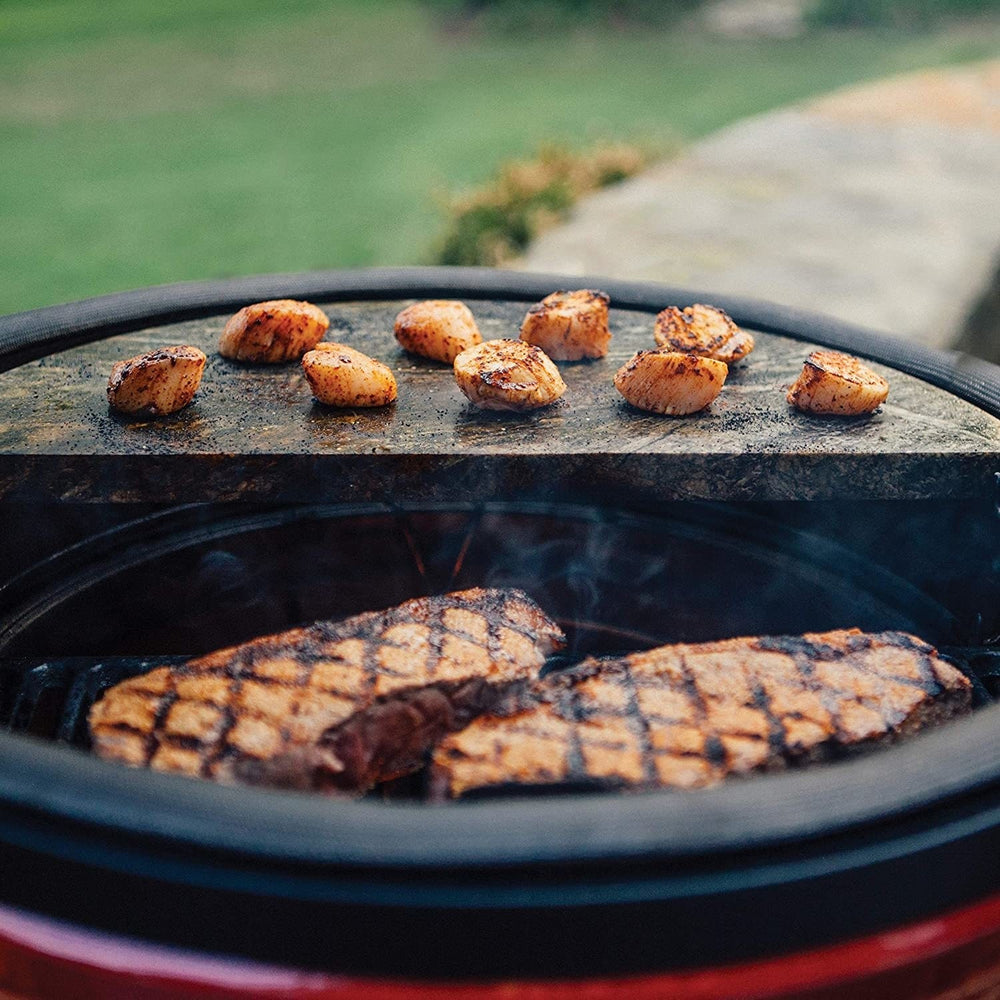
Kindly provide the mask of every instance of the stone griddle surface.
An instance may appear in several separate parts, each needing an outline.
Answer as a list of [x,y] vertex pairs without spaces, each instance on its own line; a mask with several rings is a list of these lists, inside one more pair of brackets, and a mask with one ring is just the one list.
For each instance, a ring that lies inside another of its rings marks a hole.
[[[456,388],[449,367],[402,353],[392,334],[393,318],[406,302],[325,304],[332,325],[327,339],[341,340],[388,363],[399,381],[399,402],[385,409],[337,411],[314,403],[299,364],[248,367],[220,358],[215,349],[226,315],[138,331],[57,354],[0,375],[0,498],[180,502],[236,499],[347,502],[460,501],[504,498],[565,499],[572,495],[602,500],[904,498],[988,496],[1000,461],[1000,420],[942,390],[876,363],[891,385],[888,403],[871,418],[819,419],[789,409],[783,396],[814,344],[757,333],[757,349],[745,363],[732,367],[724,391],[706,412],[687,418],[656,417],[630,408],[612,386],[613,373],[635,350],[653,346],[651,314],[612,310],[612,345],[607,359],[560,366],[569,389],[559,404],[530,414],[496,414],[475,409]],[[172,417],[137,421],[112,414],[104,392],[112,363],[152,348],[181,342],[199,346],[210,356],[195,403]],[[469,301],[486,339],[517,336],[524,303]]]

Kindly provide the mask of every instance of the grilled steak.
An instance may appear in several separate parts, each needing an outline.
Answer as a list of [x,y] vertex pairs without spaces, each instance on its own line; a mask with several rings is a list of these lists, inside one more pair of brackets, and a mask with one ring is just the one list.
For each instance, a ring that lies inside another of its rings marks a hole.
[[462,731],[446,737],[434,752],[430,781],[432,797],[440,799],[517,786],[705,787],[731,776],[827,759],[858,749],[903,738],[933,723],[971,709],[971,685],[963,674],[937,657],[934,648],[905,633],[864,634],[848,630],[795,637],[743,638],[697,645],[671,645],[618,658],[586,660],[575,667],[512,690],[489,715],[482,715]]
[[296,748],[313,747],[325,731],[372,704],[385,704],[390,696],[429,684],[442,699],[457,695],[456,717],[466,721],[477,700],[489,705],[493,687],[536,676],[548,653],[565,642],[561,632],[524,593],[514,590],[474,589],[436,597],[415,599],[385,611],[365,613],[339,622],[320,622],[216,652],[176,667],[161,667],[111,688],[92,708],[89,720],[94,749],[100,756],[129,764],[229,781],[277,780],[263,763],[275,758],[294,761]]
[[323,732],[314,743],[296,746],[268,760],[246,758],[235,764],[234,776],[245,783],[306,790],[362,792],[379,783],[414,773],[425,765],[428,752],[446,734],[462,729],[483,712],[493,710],[510,687],[527,680],[502,680],[479,676],[456,681],[443,681],[402,689],[381,697]]

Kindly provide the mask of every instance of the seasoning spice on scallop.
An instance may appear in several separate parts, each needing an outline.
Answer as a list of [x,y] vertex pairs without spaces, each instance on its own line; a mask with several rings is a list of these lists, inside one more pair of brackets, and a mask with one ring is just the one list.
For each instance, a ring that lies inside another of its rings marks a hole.
[[522,323],[520,335],[522,340],[541,348],[550,358],[560,361],[571,361],[600,358],[606,356],[611,336],[608,326],[610,296],[601,291],[586,289],[574,291],[555,291],[530,308]]
[[108,381],[107,396],[110,406],[119,412],[136,415],[161,416],[177,412],[191,402],[199,388],[207,357],[200,349],[189,345],[177,345],[154,350],[114,364]]
[[552,360],[539,348],[518,340],[497,340],[487,342],[465,350],[454,361],[456,383],[471,402],[484,409],[520,411],[534,410],[555,402],[566,391],[566,385]]
[[283,299],[262,302],[246,306],[229,319],[221,335],[218,348],[220,355],[234,360],[251,363],[274,364],[298,359],[315,347],[329,328],[329,319],[322,310],[308,302]]
[[397,340],[406,351],[431,359],[451,364],[461,352],[482,342],[482,337],[471,310],[462,302],[447,300],[428,300],[409,306],[397,315],[394,326],[394,332]]
[[314,397],[323,404],[336,407],[379,407],[394,402],[397,397],[397,383],[391,370],[383,363],[345,345],[324,341],[303,356],[302,365]]
[[658,350],[639,351],[615,374],[614,385],[628,402],[639,409],[659,414],[677,416],[688,415],[704,409],[718,396],[726,379],[729,367],[723,362],[694,355]]
[[694,354],[730,364],[745,358],[754,349],[754,339],[752,335],[738,327],[729,315],[721,309],[710,305],[696,304],[681,309],[672,306],[661,311],[656,317],[654,334],[656,342],[659,346],[674,352]]
[[802,411],[820,415],[847,416],[873,413],[887,398],[890,386],[886,380],[853,356],[830,350],[818,350],[809,355],[799,377],[789,390],[786,397],[788,402]]

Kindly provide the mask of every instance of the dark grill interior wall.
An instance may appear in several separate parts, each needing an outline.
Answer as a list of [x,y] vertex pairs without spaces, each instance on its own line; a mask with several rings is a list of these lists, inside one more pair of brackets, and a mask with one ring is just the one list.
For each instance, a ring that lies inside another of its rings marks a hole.
[[[799,502],[748,504],[668,504],[653,514],[670,518],[701,511],[723,528],[747,510],[783,528],[792,527],[808,533],[795,541],[805,550],[788,556],[810,559],[809,540],[814,535],[845,548],[861,558],[857,589],[869,586],[865,565],[875,564],[899,576],[949,610],[956,617],[956,634],[927,637],[941,643],[978,644],[1000,634],[1000,518],[983,502]],[[236,556],[226,547],[206,546],[199,558],[156,563],[171,569],[174,578],[140,567],[122,575],[127,599],[147,584],[156,596],[148,620],[124,623],[145,638],[132,642],[127,634],[92,640],[98,648],[33,648],[51,633],[44,622],[32,644],[7,651],[32,655],[192,653],[234,639],[276,630],[308,616],[325,616],[323,601],[310,603],[293,594],[313,585],[294,578],[299,564],[287,555],[280,537],[261,532],[255,537],[242,536]],[[309,566],[318,585],[334,597],[330,614],[385,606],[424,591],[428,585],[414,567],[413,546],[418,548],[431,580],[446,581],[460,540],[440,517],[412,520],[408,531],[375,538],[382,551],[376,555],[359,541],[356,554],[337,552],[338,561],[322,562],[332,554],[317,551],[317,564]],[[31,598],[45,572],[44,566],[17,580],[19,574],[72,545],[159,510],[151,505],[65,504],[0,504],[0,624],[10,620],[11,612]],[[212,523],[221,517],[276,510],[239,505],[204,505],[188,509],[187,524]],[[59,626],[72,637],[74,614],[92,635],[101,635],[91,619],[105,617],[106,609],[70,602]],[[757,601],[767,604],[766,583],[756,576],[741,593],[741,621],[753,622],[747,611]],[[114,538],[109,559],[127,561],[132,549],[145,543],[145,529],[132,533],[118,552]],[[514,556],[515,568],[531,580],[533,551]],[[624,589],[637,584],[629,578],[628,555],[615,556]],[[690,625],[680,626],[681,638],[712,638]],[[719,562],[710,560],[688,572],[720,573]],[[68,561],[69,571],[87,572],[86,557]],[[250,630],[247,636],[231,636],[224,621]],[[461,585],[480,583],[470,566]],[[626,625],[635,629],[641,622],[641,607]],[[569,581],[578,592],[586,591],[587,580]],[[237,555],[255,550],[254,560],[240,560]],[[488,551],[477,565],[489,569]],[[711,579],[690,582],[711,589]],[[585,563],[578,564],[577,576],[586,575]],[[67,579],[48,580],[47,585],[67,583]],[[370,579],[380,566],[383,579]]]

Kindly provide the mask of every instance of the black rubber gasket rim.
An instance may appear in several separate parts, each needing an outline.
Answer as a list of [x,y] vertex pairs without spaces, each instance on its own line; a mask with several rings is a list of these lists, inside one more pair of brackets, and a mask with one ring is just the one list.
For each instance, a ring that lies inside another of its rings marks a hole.
[[[4,900],[74,921],[172,943],[313,967],[424,976],[586,975],[712,964],[804,948],[914,921],[1000,892],[1000,707],[992,707],[905,746],[846,764],[683,796],[669,793],[490,802],[438,808],[330,802],[299,795],[221,788],[167,775],[135,772],[27,738],[0,734],[0,894]],[[327,301],[448,296],[532,301],[556,287],[585,284],[606,288],[617,307],[655,312],[672,301],[715,300],[744,325],[859,353],[928,380],[1000,416],[1000,369],[764,303],[650,285],[467,269],[404,269],[252,278],[154,289],[0,318],[0,370],[73,345],[156,323],[225,312],[255,299],[291,296]]]

